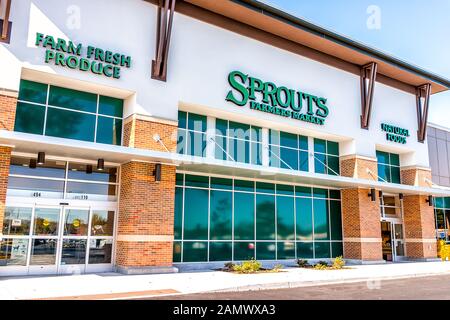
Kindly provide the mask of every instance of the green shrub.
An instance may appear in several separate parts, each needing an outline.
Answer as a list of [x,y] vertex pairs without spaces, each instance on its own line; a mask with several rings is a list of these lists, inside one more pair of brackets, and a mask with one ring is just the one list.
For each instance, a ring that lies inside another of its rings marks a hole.
[[307,260],[302,259],[298,259],[297,261],[297,265],[302,268],[306,268],[306,267],[310,266]]
[[341,269],[345,266],[345,262],[342,256],[339,256],[335,258],[333,262],[332,267],[334,269]]
[[261,263],[254,259],[251,260],[242,262],[242,264],[237,264],[233,266],[233,271],[240,273],[253,273],[257,272],[261,270]]
[[329,269],[328,268],[329,266],[327,262],[325,261],[319,261],[318,263],[314,265],[314,269],[321,270]]

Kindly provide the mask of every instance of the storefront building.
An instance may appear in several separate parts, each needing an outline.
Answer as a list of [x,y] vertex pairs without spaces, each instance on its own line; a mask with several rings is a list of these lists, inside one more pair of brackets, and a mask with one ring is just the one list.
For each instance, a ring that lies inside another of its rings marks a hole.
[[406,260],[436,260],[436,226],[434,205],[450,195],[450,189],[432,178],[428,151],[427,122],[430,95],[450,88],[447,80],[256,1],[205,1],[199,0],[125,1],[71,1],[9,0],[1,2],[0,83],[0,275],[23,274],[56,274],[111,271],[127,273],[172,272],[185,268],[209,268],[229,262],[255,258],[266,263],[291,262],[295,259],[329,259],[340,255],[352,263],[375,263]]
[[[446,187],[450,187],[450,129],[448,128],[433,124],[430,123],[428,127],[428,143],[430,160],[430,164],[432,175],[432,181],[434,184]],[[450,235],[449,231],[450,227],[450,197],[443,197],[441,198],[436,198],[434,203],[437,238],[445,240],[447,243],[450,242]]]

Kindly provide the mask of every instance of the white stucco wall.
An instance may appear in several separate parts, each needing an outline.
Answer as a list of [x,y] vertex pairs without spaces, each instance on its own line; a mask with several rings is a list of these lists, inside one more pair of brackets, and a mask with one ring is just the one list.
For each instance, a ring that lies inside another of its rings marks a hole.
[[[49,73],[134,93],[126,103],[125,114],[139,113],[161,118],[176,120],[179,106],[194,106],[210,114],[226,114],[233,119],[261,124],[271,127],[341,141],[341,155],[352,154],[374,157],[376,148],[401,154],[401,165],[415,165],[428,166],[428,150],[426,144],[418,143],[416,137],[417,123],[415,109],[415,96],[382,84],[376,84],[370,130],[361,130],[360,125],[360,98],[359,77],[343,71],[179,14],[175,14],[169,59],[167,82],[152,80],[150,76],[151,61],[155,51],[156,7],[141,0],[50,0],[22,0],[13,2],[11,17],[13,24],[11,44],[0,44],[0,88],[17,90],[23,68],[43,71]],[[324,126],[320,126],[257,111],[249,110],[248,106],[240,108],[224,99],[230,88],[226,78],[231,70],[238,70],[263,80],[327,98],[330,111]],[[45,48],[33,46],[36,32],[62,37],[84,45],[91,45],[132,56],[132,65],[130,69],[122,68],[120,80],[44,63]],[[381,121],[409,129],[411,134],[405,145],[385,141],[385,134],[380,129]],[[77,15],[79,11],[80,27],[77,27]]]

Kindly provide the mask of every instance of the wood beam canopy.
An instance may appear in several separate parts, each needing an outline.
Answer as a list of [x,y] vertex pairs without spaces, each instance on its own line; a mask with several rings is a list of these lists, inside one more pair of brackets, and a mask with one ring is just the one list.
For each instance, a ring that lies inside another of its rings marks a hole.
[[423,143],[426,138],[426,134],[427,122],[429,106],[429,99],[431,92],[431,84],[427,83],[416,88],[416,106],[417,110],[418,128],[417,134],[418,136],[418,141]]
[[360,79],[361,93],[361,129],[369,129],[370,118],[371,114],[372,107],[373,95],[378,66],[376,62],[372,62],[361,67]]
[[[1,20],[1,25],[0,42],[5,42],[9,43],[11,28],[12,23],[9,20],[11,5],[11,1],[13,0],[6,0],[5,5],[4,14],[2,18],[1,16],[0,22]],[[2,4],[5,1],[0,0],[0,11],[1,13]]]
[[166,81],[167,75],[167,70],[168,54],[169,50],[173,19],[173,12],[174,14],[176,0],[159,0],[158,4],[156,46],[155,58],[152,62],[151,78],[158,80]]

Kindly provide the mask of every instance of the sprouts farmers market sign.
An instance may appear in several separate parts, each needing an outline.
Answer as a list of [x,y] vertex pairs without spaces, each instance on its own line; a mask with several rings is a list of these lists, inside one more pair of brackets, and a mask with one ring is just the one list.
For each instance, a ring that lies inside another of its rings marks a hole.
[[410,130],[383,123],[382,122],[381,127],[382,131],[386,132],[386,140],[395,142],[403,144],[406,144],[406,138],[410,136],[408,131]]
[[[327,99],[325,98],[302,92],[282,86],[278,86],[271,82],[265,82],[261,80],[247,75],[239,71],[231,71],[228,76],[228,81],[232,88],[236,90],[238,94],[231,90],[227,93],[226,100],[234,103],[239,106],[244,106],[250,101],[249,105],[250,109],[274,114],[319,125],[323,125],[329,113],[329,109],[326,105]],[[261,100],[257,101],[256,93],[259,93]]]
[[71,41],[67,41],[60,38],[55,39],[53,36],[36,33],[36,38],[35,45],[40,46],[47,49],[45,53],[45,62],[48,63],[52,62],[56,65],[58,65],[72,69],[77,69],[83,71],[88,71],[100,75],[116,79],[120,78],[121,67],[131,68],[131,57],[99,48],[90,45],[85,48],[81,43],[76,45]]

